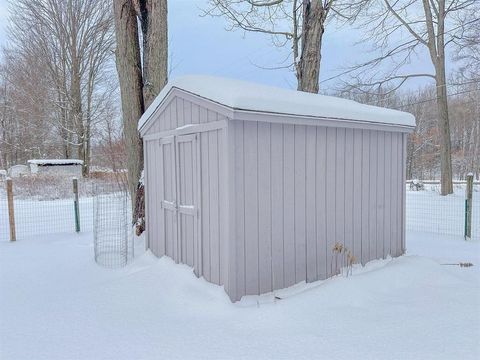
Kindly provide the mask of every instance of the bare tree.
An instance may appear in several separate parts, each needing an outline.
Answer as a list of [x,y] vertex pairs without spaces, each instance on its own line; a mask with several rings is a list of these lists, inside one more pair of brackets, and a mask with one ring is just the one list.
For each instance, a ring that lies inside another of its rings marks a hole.
[[[137,189],[143,165],[143,151],[142,142],[137,131],[138,121],[146,108],[150,105],[167,82],[168,60],[167,15],[167,0],[114,0],[113,4],[117,45],[116,53],[117,65],[117,71],[120,83],[122,106],[122,113],[126,150],[128,158],[127,162],[129,189],[132,199],[133,212],[133,219],[143,232],[144,208],[135,206],[136,202],[143,204],[143,199],[137,199]],[[140,24],[143,42],[141,47],[140,35],[138,31],[138,24]]]
[[72,147],[76,149],[78,158],[84,160],[84,174],[88,173],[90,158],[90,146],[92,119],[96,116],[92,111],[98,107],[93,103],[98,93],[103,91],[100,79],[103,73],[107,70],[112,57],[114,39],[113,34],[113,21],[110,5],[93,0],[17,0],[10,3],[11,14],[9,31],[14,50],[23,58],[34,58],[43,63],[52,91],[51,101],[56,105],[57,115],[52,117],[64,143],[64,157],[72,156]]
[[454,58],[461,63],[459,72],[462,78],[467,81],[471,80],[480,81],[480,21],[479,17],[480,9],[480,4],[478,1],[475,6],[476,6],[464,19],[465,22],[469,24],[469,26],[465,27],[465,31],[455,41],[456,46],[455,49],[456,56]]
[[127,155],[127,162],[129,189],[132,199],[135,199],[136,189],[137,184],[143,165],[143,153],[142,143],[137,131],[137,123],[144,111],[143,87],[141,59],[138,32],[137,19],[137,15],[134,7],[132,1],[114,0],[113,4],[115,21],[116,45],[116,57],[117,71],[119,79],[122,103],[122,114],[125,143]]
[[249,32],[263,33],[271,36],[273,44],[280,47],[288,45],[291,49],[290,63],[280,66],[290,68],[295,72],[297,79],[297,89],[305,92],[319,93],[319,81],[322,41],[327,19],[336,0],[210,0],[211,8],[204,13],[213,16],[221,16],[227,19],[230,25],[229,30],[239,29]]
[[4,49],[2,55],[2,63],[0,67],[1,100],[0,105],[0,150],[2,157],[2,164],[5,168],[18,163],[25,163],[29,158],[46,156],[61,153],[62,143],[58,140],[58,136],[51,124],[51,117],[54,109],[52,104],[49,100],[50,84],[43,74],[46,70],[37,58],[24,58],[14,51]]
[[[360,27],[366,30],[367,40],[374,43],[373,53],[380,54],[364,63],[352,67],[352,73],[356,75],[354,87],[366,91],[371,91],[386,84],[395,84],[391,89],[396,89],[403,85],[409,79],[421,77],[426,77],[434,79],[436,86],[436,101],[438,113],[438,128],[440,132],[441,144],[440,148],[441,170],[441,195],[453,193],[450,127],[449,118],[446,73],[446,50],[448,45],[454,43],[461,38],[464,31],[474,20],[466,21],[467,16],[463,15],[471,11],[476,0],[424,0],[420,1],[404,0],[360,0],[345,6],[351,10],[352,18],[356,20]],[[402,73],[405,65],[411,62],[412,58],[422,51],[428,52],[428,57],[433,67],[433,73]],[[391,69],[387,71],[381,71],[381,66],[385,67],[389,65]]]

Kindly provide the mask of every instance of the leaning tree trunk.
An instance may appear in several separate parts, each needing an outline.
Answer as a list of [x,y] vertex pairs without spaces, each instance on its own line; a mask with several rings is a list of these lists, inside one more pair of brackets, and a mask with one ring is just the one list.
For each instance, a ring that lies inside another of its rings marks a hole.
[[116,51],[116,63],[119,80],[122,106],[123,127],[127,157],[128,185],[129,190],[132,201],[132,210],[134,210],[134,199],[136,199],[136,192],[137,186],[143,166],[143,150],[142,143],[137,130],[138,121],[144,111],[144,106],[142,90],[143,84],[142,80],[140,51],[138,35],[136,13],[133,4],[131,0],[114,0],[113,5],[114,10],[115,30],[117,44]]
[[303,0],[303,17],[302,48],[299,62],[297,65],[297,72],[298,90],[313,93],[318,93],[319,89],[319,80],[321,53],[322,38],[324,30],[325,11],[321,1],[317,1]]
[[[168,40],[167,17],[167,0],[134,0],[135,9],[141,25],[143,42],[143,97],[145,109],[148,108],[165,85],[167,81],[168,61]],[[145,229],[145,215],[144,192],[143,184],[138,184],[134,212],[134,220],[136,223],[136,232],[139,236]]]
[[145,109],[150,105],[165,85],[167,81],[168,61],[168,40],[167,17],[167,0],[140,0],[139,16],[141,20],[143,37],[143,90]]

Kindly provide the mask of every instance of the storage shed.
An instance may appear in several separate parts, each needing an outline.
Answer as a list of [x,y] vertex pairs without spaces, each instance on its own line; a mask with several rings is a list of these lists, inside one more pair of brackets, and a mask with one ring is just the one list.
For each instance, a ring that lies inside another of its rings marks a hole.
[[196,275],[223,286],[233,302],[245,295],[266,293],[304,281],[310,282],[327,278],[334,273],[332,249],[337,242],[348,248],[359,262],[403,254],[405,250],[405,156],[407,135],[415,126],[414,117],[408,113],[360,104],[349,100],[264,86],[230,79],[202,76],[187,76],[170,81],[139,121],[139,130],[144,142],[145,167],[147,247],[158,256],[168,255],[177,262],[192,266]]
[[76,159],[32,159],[27,161],[30,167],[30,172],[33,174],[65,175],[79,176],[80,178],[82,175],[82,171],[83,161]]

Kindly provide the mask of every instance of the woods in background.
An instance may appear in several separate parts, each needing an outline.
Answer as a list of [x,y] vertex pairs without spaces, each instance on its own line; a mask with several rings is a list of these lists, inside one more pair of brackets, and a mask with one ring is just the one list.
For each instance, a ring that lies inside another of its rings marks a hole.
[[116,82],[112,76],[114,40],[113,21],[110,4],[93,0],[62,1],[58,0],[18,0],[10,3],[11,10],[10,25],[8,29],[9,45],[4,51],[2,72],[3,92],[6,113],[1,125],[3,145],[10,144],[10,149],[2,152],[3,167],[34,157],[46,157],[78,158],[84,161],[83,174],[88,174],[90,165],[92,141],[98,126],[103,127],[105,117],[114,116]]
[[[417,90],[402,90],[385,87],[375,94],[368,92],[361,93],[349,87],[333,94],[367,104],[391,108],[412,113],[416,119],[416,127],[414,132],[409,136],[407,152],[407,163],[406,173],[407,179],[439,179],[441,171],[441,162],[439,150],[441,146],[441,136],[438,126],[438,108],[436,102],[436,92],[435,85],[430,85]],[[464,180],[468,173],[473,172],[476,178],[480,180],[480,101],[480,77],[467,81],[462,74],[458,73],[450,79],[448,96],[451,140],[452,146],[452,166],[454,179]]]
[[[134,199],[143,164],[142,144],[137,131],[138,120],[167,82],[168,56],[167,0],[17,0],[10,2],[9,44],[2,51],[0,70],[0,165],[4,169],[16,164],[25,164],[29,158],[78,158],[84,161],[84,175],[88,174],[92,164],[116,170],[128,169],[129,190]],[[409,141],[407,159],[407,178],[442,178],[442,194],[450,193],[450,178],[462,178],[471,171],[480,177],[480,104],[480,35],[479,2],[474,0],[424,0],[420,1],[352,0],[205,0],[204,14],[225,18],[231,29],[264,34],[272,38],[272,46],[288,48],[289,57],[264,66],[273,69],[288,68],[296,75],[298,90],[318,93],[319,88],[323,41],[330,30],[335,31],[341,26],[356,28],[362,33],[363,44],[372,44],[372,51],[352,60],[354,64],[337,77],[343,89],[334,93],[369,104],[393,108],[414,113],[418,126]],[[429,73],[406,72],[404,67],[420,58],[425,59],[432,66]],[[418,90],[400,88],[409,80],[420,77],[431,78],[431,84]],[[449,61],[453,70],[446,73],[445,66]],[[332,92],[325,85],[321,92]]]

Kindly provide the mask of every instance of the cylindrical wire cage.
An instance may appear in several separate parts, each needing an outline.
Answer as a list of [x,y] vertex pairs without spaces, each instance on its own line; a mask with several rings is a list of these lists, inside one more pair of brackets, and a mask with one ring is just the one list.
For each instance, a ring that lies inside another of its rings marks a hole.
[[128,193],[125,189],[118,188],[106,189],[103,187],[97,187],[95,192],[94,201],[94,247],[95,261],[100,265],[110,268],[116,268],[125,266],[133,255],[133,244],[130,240],[130,216],[130,203]]

